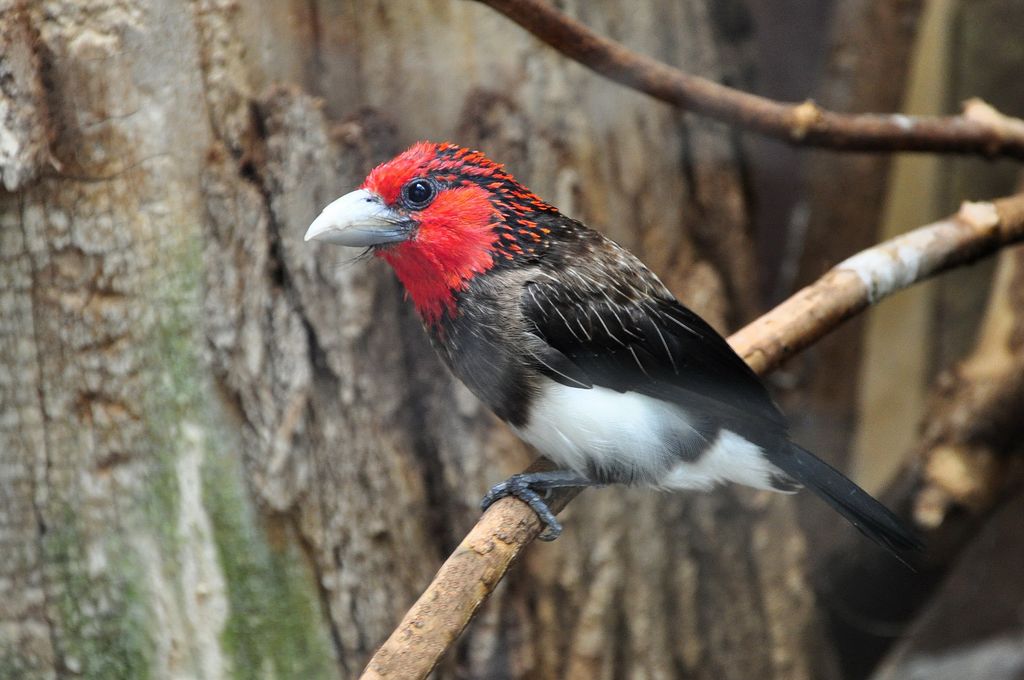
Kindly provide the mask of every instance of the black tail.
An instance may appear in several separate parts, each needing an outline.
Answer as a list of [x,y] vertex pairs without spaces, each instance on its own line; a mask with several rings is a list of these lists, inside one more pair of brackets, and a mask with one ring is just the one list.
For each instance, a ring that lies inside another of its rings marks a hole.
[[864,534],[905,562],[902,552],[910,550],[919,550],[924,546],[910,529],[891,511],[854,483],[828,464],[790,441],[788,448],[768,456],[771,462],[797,481],[812,490]]

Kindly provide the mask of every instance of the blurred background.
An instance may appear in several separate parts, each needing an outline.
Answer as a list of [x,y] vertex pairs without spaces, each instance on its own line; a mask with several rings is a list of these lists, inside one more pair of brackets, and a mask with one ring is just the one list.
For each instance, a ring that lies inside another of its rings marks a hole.
[[[1005,195],[1019,187],[1020,164],[955,157],[866,155],[796,149],[661,104],[571,63],[486,6],[465,0],[1,0],[0,25],[0,678],[354,678],[475,519],[485,489],[527,465],[533,455],[443,369],[384,263],[301,242],[306,226],[327,202],[357,186],[370,168],[418,139],[449,140],[484,150],[545,199],[636,251],[682,300],[728,334],[861,248],[953,212],[961,202]],[[618,489],[588,490],[565,511],[563,538],[530,548],[437,672],[439,678],[1024,679],[1024,499],[1019,486],[1024,425],[1024,254],[1018,249],[897,295],[786,364],[770,381],[799,441],[844,470],[922,529],[930,545],[921,570],[911,574],[809,495],[784,497],[733,488],[686,496]],[[1024,3],[1015,0],[560,0],[553,4],[597,31],[683,70],[770,97],[852,112],[954,113],[974,95],[1011,115],[1024,115]]]

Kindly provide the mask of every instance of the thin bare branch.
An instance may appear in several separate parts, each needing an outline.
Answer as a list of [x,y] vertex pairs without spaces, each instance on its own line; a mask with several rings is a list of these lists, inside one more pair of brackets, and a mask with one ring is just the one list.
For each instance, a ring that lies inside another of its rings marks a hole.
[[730,88],[707,79],[685,73],[654,59],[634,52],[617,42],[600,35],[541,0],[475,0],[499,12],[566,56],[614,81],[676,106],[801,146],[813,146],[849,151],[881,152],[906,151],[954,153],[1024,159],[1024,120],[1004,115],[980,100],[968,101],[962,115],[941,117],[894,114],[842,114],[823,109],[810,100],[797,104],[779,102]]
[[[978,260],[1011,243],[1024,241],[1024,193],[993,202],[965,203],[956,215],[913,231],[869,249],[837,265],[822,278],[732,336],[729,344],[760,374],[766,373],[858,312],[889,295],[944,270]],[[542,528],[532,509],[517,500],[508,498],[493,504],[442,566],[431,583],[368,664],[362,679],[425,678],[470,622],[512,564]],[[556,494],[551,501],[553,511],[561,510],[576,494],[575,490]],[[530,469],[549,467],[548,462],[540,458]]]
[[1024,238],[1024,193],[992,202],[964,203],[959,212],[948,218],[906,233],[864,251],[838,264],[815,283],[804,288],[770,312],[739,331],[730,338],[731,345],[760,374],[775,368],[791,355],[813,343],[842,322],[887,296],[942,271],[976,260]]

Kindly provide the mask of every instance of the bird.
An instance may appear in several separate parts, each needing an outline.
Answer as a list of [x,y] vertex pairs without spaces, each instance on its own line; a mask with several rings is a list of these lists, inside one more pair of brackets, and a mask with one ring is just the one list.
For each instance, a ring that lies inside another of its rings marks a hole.
[[544,499],[552,488],[642,484],[664,490],[708,490],[724,482],[787,493],[808,487],[864,534],[897,556],[922,544],[892,511],[828,464],[790,440],[786,420],[761,380],[708,322],[679,302],[657,276],[628,250],[542,200],[484,153],[454,144],[422,141],[371,170],[360,187],[329,203],[309,226],[304,239],[361,248],[390,264],[416,310],[434,348],[452,373],[520,437],[555,464],[556,469],[517,474],[489,489],[482,502],[483,510],[500,498],[514,496],[531,506],[545,526],[540,538],[553,541],[563,529]]

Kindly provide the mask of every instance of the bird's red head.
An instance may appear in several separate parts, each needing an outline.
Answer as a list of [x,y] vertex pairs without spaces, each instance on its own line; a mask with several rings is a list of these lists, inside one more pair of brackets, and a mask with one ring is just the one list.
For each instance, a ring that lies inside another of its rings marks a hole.
[[374,253],[387,261],[394,269],[425,322],[435,325],[445,314],[456,315],[456,296],[473,278],[507,262],[538,256],[544,247],[549,230],[536,222],[539,215],[558,212],[517,182],[503,167],[480,153],[448,143],[421,142],[372,170],[360,188],[330,204],[310,227],[305,239],[317,238],[338,244],[373,248]]

